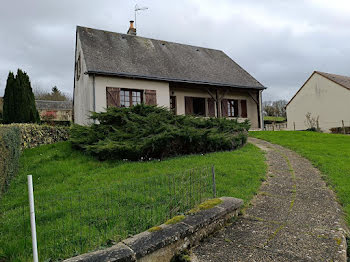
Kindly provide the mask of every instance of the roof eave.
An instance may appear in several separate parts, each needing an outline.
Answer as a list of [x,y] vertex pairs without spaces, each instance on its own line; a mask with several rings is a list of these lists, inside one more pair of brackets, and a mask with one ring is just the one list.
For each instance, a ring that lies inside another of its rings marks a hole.
[[86,74],[95,75],[110,76],[114,76],[130,78],[144,79],[151,80],[163,81],[172,82],[177,82],[195,84],[199,84],[215,86],[221,86],[237,88],[253,89],[262,90],[267,89],[267,87],[263,86],[260,87],[256,86],[248,86],[236,85],[225,83],[218,83],[202,81],[191,80],[181,79],[168,78],[155,76],[143,75],[132,74],[117,72],[112,72],[98,71],[90,70],[84,73]]

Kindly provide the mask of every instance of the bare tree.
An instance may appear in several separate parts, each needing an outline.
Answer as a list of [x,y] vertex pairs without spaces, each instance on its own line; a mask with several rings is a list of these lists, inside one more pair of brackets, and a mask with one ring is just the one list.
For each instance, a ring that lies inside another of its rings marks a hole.
[[287,101],[285,100],[278,100],[276,101],[267,101],[263,102],[263,112],[265,116],[285,117],[286,117],[286,109]]
[[51,92],[49,92],[39,87],[35,87],[33,91],[35,96],[35,99],[38,100],[42,100],[61,101],[70,101],[72,100],[71,96],[61,91],[56,87],[58,86],[54,86],[51,90]]

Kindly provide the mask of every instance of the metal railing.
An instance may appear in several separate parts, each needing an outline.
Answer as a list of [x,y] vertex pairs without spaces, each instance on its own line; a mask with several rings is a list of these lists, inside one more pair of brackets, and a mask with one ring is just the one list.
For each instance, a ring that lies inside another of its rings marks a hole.
[[[184,213],[203,201],[214,196],[216,191],[214,166],[188,170],[181,173],[169,175],[161,175],[138,179],[133,179],[126,181],[116,181],[113,185],[101,186],[95,188],[51,196],[34,193],[36,225],[39,257],[39,261],[54,261],[108,246],[129,236],[146,230],[156,225],[163,223],[168,219],[176,215]],[[5,255],[5,259],[26,261],[32,259],[32,249],[28,199],[24,199],[15,202],[0,206],[0,257]]]

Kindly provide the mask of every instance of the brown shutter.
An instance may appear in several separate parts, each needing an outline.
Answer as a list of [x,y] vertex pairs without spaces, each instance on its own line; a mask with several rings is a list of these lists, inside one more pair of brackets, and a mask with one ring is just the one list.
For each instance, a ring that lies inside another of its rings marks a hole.
[[185,97],[185,115],[192,115],[193,113],[193,98],[191,97]]
[[120,107],[120,88],[107,87],[106,90],[106,96],[107,104],[107,108],[110,107]]
[[207,102],[208,104],[208,116],[211,117],[215,117],[215,100],[212,98],[208,98]]
[[157,105],[156,90],[145,90],[145,104],[148,105]]
[[239,115],[238,109],[239,111],[238,107],[238,103],[239,101],[238,100],[234,100],[234,117],[238,117]]
[[227,117],[228,115],[228,103],[227,99],[222,99],[221,101],[222,115],[223,117]]
[[246,100],[241,100],[241,117],[243,118],[247,118],[247,104]]

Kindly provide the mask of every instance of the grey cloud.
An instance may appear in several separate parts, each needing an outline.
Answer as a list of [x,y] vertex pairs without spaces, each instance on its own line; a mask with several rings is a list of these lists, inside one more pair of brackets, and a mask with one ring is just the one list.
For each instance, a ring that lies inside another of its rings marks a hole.
[[[189,0],[169,1],[153,0],[141,0],[137,2],[141,6],[148,6],[149,10],[140,13],[138,17],[138,34],[147,37],[208,47],[223,50],[257,79],[269,88],[265,92],[264,99],[289,99],[314,70],[350,75],[348,67],[350,52],[348,45],[350,34],[350,18],[340,7],[331,9],[314,1],[307,0],[285,1],[276,0],[266,1],[249,0],[244,1],[215,0]],[[0,12],[0,94],[2,96],[8,71],[22,68],[28,72],[32,80],[33,85],[48,89],[55,85],[66,92],[72,93],[73,85],[75,30],[76,25],[86,26],[119,32],[126,32],[129,20],[134,18],[133,8],[137,1],[108,0],[102,1],[65,0],[61,1],[34,0],[30,1],[14,0],[3,2]],[[337,0],[332,2],[337,7]]]

